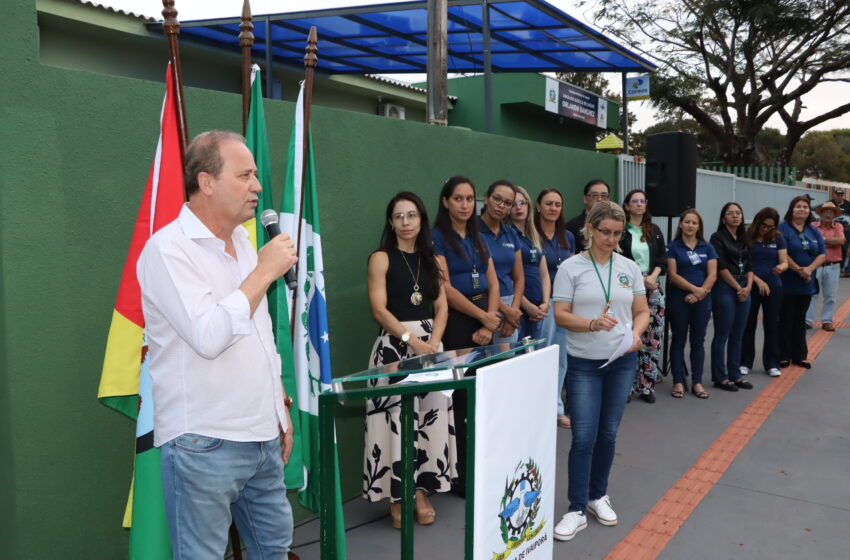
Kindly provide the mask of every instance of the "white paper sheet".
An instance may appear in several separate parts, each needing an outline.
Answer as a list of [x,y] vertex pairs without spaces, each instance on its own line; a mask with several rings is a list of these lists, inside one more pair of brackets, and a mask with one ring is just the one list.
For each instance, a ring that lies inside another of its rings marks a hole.
[[[442,370],[416,373],[408,375],[404,380],[399,382],[398,384],[421,383],[443,381],[450,381],[454,379],[452,370],[448,369]],[[452,397],[453,390],[440,391],[447,397]]]
[[632,323],[621,323],[617,325],[623,329],[624,329],[623,336],[618,346],[613,354],[606,363],[599,367],[599,369],[606,367],[614,361],[623,356],[631,347],[634,341],[632,330]]

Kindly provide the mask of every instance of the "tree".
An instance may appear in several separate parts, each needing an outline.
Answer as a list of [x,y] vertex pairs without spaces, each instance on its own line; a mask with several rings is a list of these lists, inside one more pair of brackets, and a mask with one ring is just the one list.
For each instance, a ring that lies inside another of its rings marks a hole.
[[844,150],[838,139],[848,137],[839,133],[848,131],[812,131],[805,135],[797,145],[791,161],[793,165],[802,170],[805,175],[836,181],[845,182],[850,181],[850,153]]
[[850,101],[807,120],[801,120],[803,96],[820,83],[832,81],[850,81],[850,5],[847,0],[681,0],[676,2],[652,0],[596,0],[595,22],[624,42],[657,62],[659,69],[652,79],[652,102],[667,118],[682,110],[703,127],[718,143],[723,161],[733,165],[766,164],[757,148],[756,137],[771,117],[778,115],[788,129],[784,143],[777,156],[776,164],[785,165],[805,132],[816,126],[850,111]]

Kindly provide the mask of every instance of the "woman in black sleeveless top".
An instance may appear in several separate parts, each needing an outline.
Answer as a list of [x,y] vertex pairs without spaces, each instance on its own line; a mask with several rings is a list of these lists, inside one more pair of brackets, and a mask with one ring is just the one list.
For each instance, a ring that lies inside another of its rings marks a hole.
[[[440,273],[434,255],[425,207],[418,195],[408,192],[400,192],[387,205],[385,225],[380,248],[371,255],[368,264],[368,289],[372,314],[382,327],[373,348],[369,368],[393,363],[408,357],[435,352],[442,349],[441,339],[445,330],[448,313],[448,307]],[[449,491],[452,479],[456,477],[456,451],[451,398],[439,393],[429,393],[414,400],[415,441],[418,466],[414,474],[416,490],[415,518],[422,525],[433,523],[436,514],[427,497],[430,493]],[[384,397],[367,400],[366,440],[363,495],[369,502],[390,498],[391,519],[394,527],[399,528],[401,519],[400,472],[401,449],[399,432],[400,397]],[[389,383],[386,379],[369,383],[375,386]]]

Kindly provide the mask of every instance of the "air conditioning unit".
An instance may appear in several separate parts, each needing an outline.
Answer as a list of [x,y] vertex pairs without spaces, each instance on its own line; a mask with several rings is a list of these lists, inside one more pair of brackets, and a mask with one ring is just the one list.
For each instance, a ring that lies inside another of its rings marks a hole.
[[405,119],[405,108],[399,105],[387,103],[383,103],[378,105],[378,114],[385,117],[403,120]]

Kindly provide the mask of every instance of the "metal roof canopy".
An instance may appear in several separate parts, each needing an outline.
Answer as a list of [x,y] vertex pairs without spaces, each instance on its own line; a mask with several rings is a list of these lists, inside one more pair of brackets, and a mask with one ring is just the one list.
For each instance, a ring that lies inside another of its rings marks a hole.
[[[453,73],[484,73],[489,62],[493,72],[595,71],[600,72],[655,71],[655,65],[544,1],[538,0],[448,0],[448,72]],[[320,42],[319,71],[338,74],[360,74],[425,73],[427,44],[427,0],[256,16],[254,33],[256,38],[254,50],[288,66],[303,67],[304,42],[311,26],[317,26]],[[181,22],[181,32],[187,37],[235,50],[239,49],[239,18]],[[485,14],[483,5],[490,7]]]

